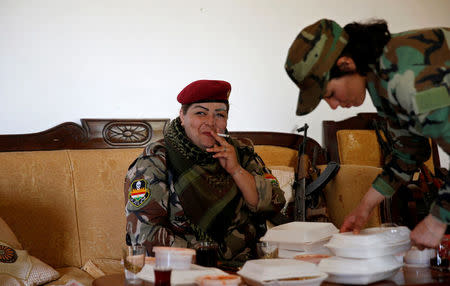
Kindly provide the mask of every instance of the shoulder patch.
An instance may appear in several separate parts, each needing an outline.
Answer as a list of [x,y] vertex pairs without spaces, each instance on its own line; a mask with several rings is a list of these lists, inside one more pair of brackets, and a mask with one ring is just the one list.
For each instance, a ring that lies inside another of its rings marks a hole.
[[447,88],[443,86],[433,88],[417,93],[414,98],[414,107],[416,114],[420,114],[431,111],[436,109],[445,107],[450,105],[450,97]]
[[132,182],[131,186],[131,190],[128,195],[129,201],[131,204],[137,207],[141,206],[143,203],[149,199],[151,195],[147,183],[144,179],[140,179]]
[[268,180],[270,181],[272,185],[276,185],[278,186],[279,184],[277,179],[276,178],[276,177],[269,173],[265,173],[264,175],[264,179]]

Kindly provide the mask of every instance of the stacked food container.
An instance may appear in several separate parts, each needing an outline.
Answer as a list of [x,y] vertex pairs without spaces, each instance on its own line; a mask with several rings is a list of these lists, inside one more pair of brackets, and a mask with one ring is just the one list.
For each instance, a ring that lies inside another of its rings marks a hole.
[[330,240],[325,246],[336,256],[320,260],[319,267],[320,271],[328,273],[327,281],[336,283],[355,284],[367,284],[388,278],[396,273],[404,263],[394,255],[408,250],[411,246],[410,237],[409,239],[410,231],[407,227],[393,227],[381,228],[377,227],[362,230],[359,234],[354,234],[350,232],[334,234]]
[[250,260],[245,263],[243,267],[238,273],[245,281],[247,285],[254,286],[318,286],[329,276],[325,273],[320,271],[316,265],[312,263],[290,259],[258,259],[256,260]]
[[339,230],[331,223],[313,222],[297,222],[297,221],[280,225],[269,229],[260,241],[275,242],[278,244],[278,256],[281,258],[293,258],[300,254],[331,254],[328,249],[324,246],[331,238],[333,234],[337,234]]

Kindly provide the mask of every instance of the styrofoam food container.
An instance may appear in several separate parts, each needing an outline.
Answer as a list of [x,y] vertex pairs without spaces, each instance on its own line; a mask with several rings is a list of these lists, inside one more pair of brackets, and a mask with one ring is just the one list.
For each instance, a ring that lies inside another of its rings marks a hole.
[[436,256],[436,250],[434,249],[426,248],[428,249],[419,250],[417,247],[413,246],[409,251],[407,251],[403,259],[405,263],[411,266],[422,266],[426,267],[430,265],[430,259]]
[[395,244],[402,241],[409,240],[410,231],[407,227],[401,226],[399,227],[391,227],[387,228],[377,227],[368,228],[361,230],[359,234],[354,234],[351,232],[333,234],[330,243],[338,242],[344,245],[371,245],[381,243],[386,243]]
[[331,236],[330,236],[323,239],[317,241],[301,243],[297,242],[298,243],[293,243],[279,242],[279,249],[283,249],[297,251],[314,251],[325,247],[323,246],[330,241]]
[[155,252],[155,267],[164,268],[170,268],[174,270],[183,270],[190,269],[193,257],[195,254],[195,250],[186,248],[164,247],[153,247],[153,251]]
[[320,272],[319,276],[314,276],[304,277],[297,279],[276,280],[268,281],[259,281],[253,280],[249,278],[244,278],[244,279],[246,283],[247,284],[251,286],[320,286],[323,281],[328,277],[328,274],[324,273],[325,272]]
[[318,222],[298,222],[296,221],[276,226],[268,230],[265,235],[261,239],[261,241],[271,241],[288,244],[294,244],[310,243],[315,242],[326,239],[330,237],[334,234],[340,232],[332,223]]
[[240,284],[241,282],[241,277],[237,275],[233,275],[229,274],[230,275],[209,275],[201,276],[196,278],[196,284],[202,286],[236,286]]
[[376,227],[362,230],[359,234],[354,234],[350,232],[334,234],[330,240],[325,246],[328,248],[337,256],[352,258],[364,259],[396,254],[407,251],[411,246],[410,238],[409,237],[410,231],[408,228],[404,227],[380,228]]
[[320,272],[318,268],[315,264],[307,262],[291,259],[258,259],[254,260],[250,260],[245,263],[241,270],[236,273],[241,276],[260,283],[273,280],[293,278],[307,277],[320,276]]
[[355,284],[367,284],[385,279],[395,274],[403,264],[398,261],[392,254],[388,256],[384,256],[367,259],[350,259],[336,256],[327,258],[321,260],[318,266],[319,270],[328,274],[327,281],[336,283]]

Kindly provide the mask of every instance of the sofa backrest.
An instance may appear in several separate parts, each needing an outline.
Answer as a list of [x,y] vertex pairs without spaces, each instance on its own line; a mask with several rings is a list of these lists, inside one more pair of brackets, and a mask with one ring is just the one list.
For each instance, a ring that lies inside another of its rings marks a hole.
[[[67,151],[59,151],[19,152],[0,152],[0,215],[11,228],[24,248],[31,254],[56,267],[66,265],[81,265],[79,250],[78,223],[76,217],[76,205],[73,187],[73,176],[70,165],[69,155]],[[60,249],[64,251],[54,251]]]
[[125,243],[125,227],[123,183],[127,168],[149,142],[160,139],[169,120],[165,119],[116,120],[112,119],[81,119],[82,126],[69,122],[39,133],[18,135],[0,135],[0,215],[9,225],[28,252],[54,267],[74,266],[80,267],[91,258],[112,258],[119,259],[121,246]]
[[73,266],[81,267],[90,257],[119,258],[119,251],[124,242],[124,231],[125,227],[123,183],[127,168],[137,155],[142,152],[142,148],[126,149],[69,150],[16,152],[0,152],[0,215],[11,227],[24,248],[32,254],[54,267]]
[[[383,166],[381,149],[376,136],[375,130],[374,121],[383,122],[385,121],[375,113],[360,113],[356,116],[340,121],[323,121],[323,145],[326,150],[329,159],[342,164],[366,165],[369,166],[379,167]],[[425,164],[432,172],[440,168],[440,163],[438,149],[436,143],[430,139],[430,144],[432,153],[429,159]]]

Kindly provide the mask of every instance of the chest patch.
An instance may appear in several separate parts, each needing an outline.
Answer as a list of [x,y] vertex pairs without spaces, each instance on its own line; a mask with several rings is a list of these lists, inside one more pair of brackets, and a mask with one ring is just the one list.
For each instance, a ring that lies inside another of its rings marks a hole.
[[145,180],[141,179],[140,180],[136,180],[132,182],[132,187],[130,192],[129,193],[129,199],[130,203],[137,207],[141,206],[142,204],[150,198],[150,191],[148,188],[147,183]]

